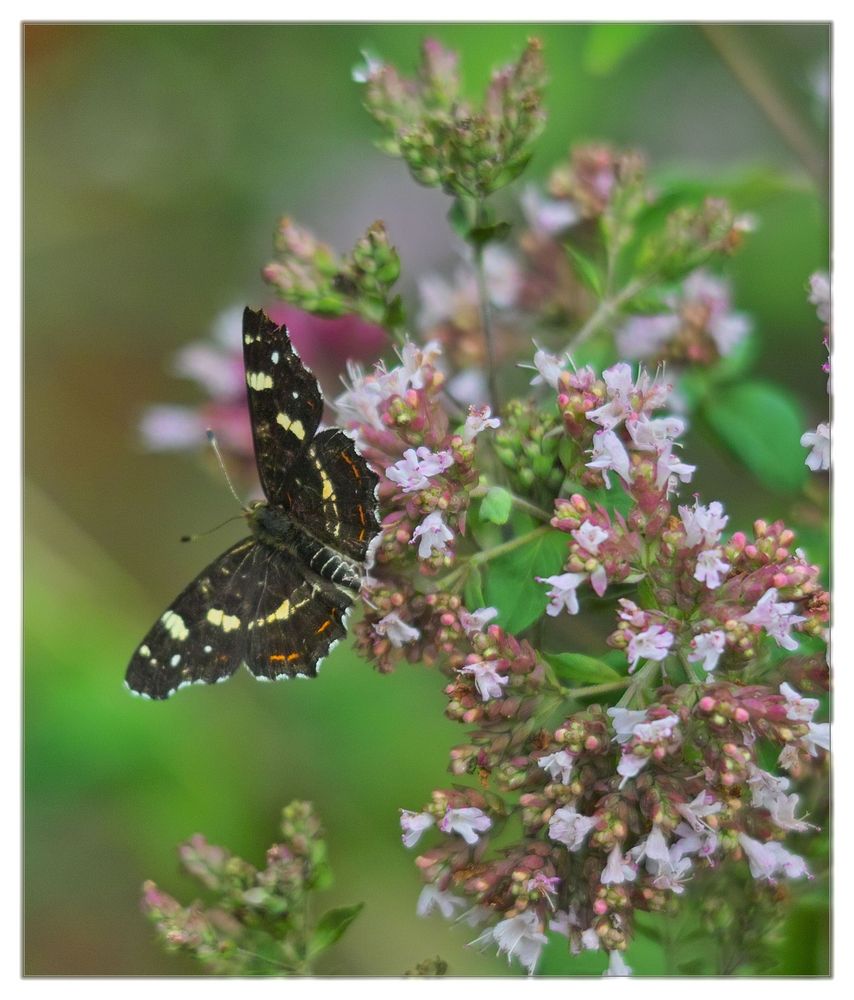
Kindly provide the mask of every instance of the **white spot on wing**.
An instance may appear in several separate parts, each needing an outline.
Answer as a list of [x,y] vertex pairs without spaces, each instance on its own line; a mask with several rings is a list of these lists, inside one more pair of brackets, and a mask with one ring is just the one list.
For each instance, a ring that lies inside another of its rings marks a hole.
[[221,609],[212,609],[208,611],[206,618],[211,625],[222,628],[223,632],[228,632],[238,628],[240,625],[240,619],[236,616],[228,615]]

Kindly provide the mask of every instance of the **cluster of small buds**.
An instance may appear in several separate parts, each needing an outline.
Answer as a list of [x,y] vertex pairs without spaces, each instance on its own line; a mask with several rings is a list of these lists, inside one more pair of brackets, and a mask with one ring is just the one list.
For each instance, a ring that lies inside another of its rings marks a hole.
[[281,299],[311,313],[323,316],[357,315],[370,322],[386,326],[394,326],[394,318],[390,313],[395,307],[395,301],[391,299],[391,289],[400,274],[400,262],[397,250],[390,244],[383,222],[374,222],[355,245],[350,254],[342,257],[307,230],[284,217],[279,224],[274,241],[275,259],[264,268],[263,276]]
[[741,246],[745,235],[754,227],[751,219],[736,215],[727,201],[717,198],[707,198],[700,207],[680,207],[669,216],[665,227],[648,238],[639,256],[638,265],[640,273],[648,273],[663,281],[676,281],[705,265],[712,256],[732,254]]
[[[267,850],[265,867],[260,869],[195,835],[178,849],[182,867],[217,898],[213,906],[197,901],[187,908],[149,881],[143,885],[142,909],[155,925],[159,938],[170,951],[185,951],[204,963],[214,973],[236,975],[276,975],[305,974],[308,970],[305,943],[312,932],[305,925],[307,895],[331,883],[322,828],[311,804],[296,801],[283,809],[281,827],[284,841],[273,845]],[[333,911],[336,927],[341,933],[357,914],[362,905]],[[312,937],[312,957],[316,956],[336,941],[340,934]],[[329,922],[329,913],[319,923]]]
[[561,485],[565,474],[558,455],[561,438],[559,432],[560,424],[558,415],[541,409],[534,400],[510,400],[504,409],[501,428],[495,434],[495,453],[507,470],[511,485],[523,495],[544,502],[553,497]]
[[393,66],[376,60],[365,72],[365,106],[385,133],[379,147],[390,154],[404,159],[415,181],[426,186],[440,187],[452,196],[482,199],[514,179],[527,162],[530,145],[542,129],[545,119],[542,102],[545,73],[539,41],[532,39],[516,62],[494,73],[480,109],[475,109],[461,97],[457,54],[429,38],[422,45],[422,59],[416,79],[404,79]]
[[745,314],[732,311],[730,286],[727,281],[700,269],[685,280],[679,293],[666,298],[667,312],[629,317],[616,333],[616,346],[621,357],[649,362],[682,365],[708,365],[732,353],[750,332],[752,324]]
[[567,161],[554,169],[549,178],[547,188],[549,196],[559,202],[570,205],[575,211],[578,219],[591,220],[604,216],[626,190],[638,191],[643,196],[645,165],[643,157],[635,151],[619,152],[606,145],[586,145],[573,148]]

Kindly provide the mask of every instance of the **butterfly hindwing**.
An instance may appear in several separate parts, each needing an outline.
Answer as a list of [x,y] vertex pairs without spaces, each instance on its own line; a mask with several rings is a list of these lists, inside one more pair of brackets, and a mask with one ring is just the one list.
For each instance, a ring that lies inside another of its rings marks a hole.
[[243,317],[243,336],[245,372],[258,474],[265,494],[272,504],[286,504],[291,469],[309,446],[318,428],[323,412],[323,399],[316,379],[294,352],[286,328],[275,324],[261,311],[255,312],[247,308]]
[[257,563],[263,549],[250,537],[234,545],[199,574],[170,605],[149,631],[133,655],[126,674],[126,684],[135,693],[155,699],[166,699],[183,684],[197,682],[212,683],[229,678],[241,663],[245,650],[246,605],[257,593]]
[[354,598],[353,593],[323,578],[299,564],[283,558],[269,560],[263,574],[264,584],[247,626],[248,632],[246,663],[250,671],[261,680],[296,676],[315,677],[319,664],[334,643],[346,634],[344,620]]
[[376,494],[378,478],[355,448],[354,442],[339,428],[331,428],[320,432],[311,444],[298,468],[294,469],[290,505],[293,515],[319,539],[357,562],[365,562],[369,543],[379,529]]

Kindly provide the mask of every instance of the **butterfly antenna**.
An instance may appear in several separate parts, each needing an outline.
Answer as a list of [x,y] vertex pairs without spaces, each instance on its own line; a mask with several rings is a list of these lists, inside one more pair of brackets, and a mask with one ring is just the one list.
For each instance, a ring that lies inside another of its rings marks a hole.
[[232,494],[241,507],[245,509],[245,504],[237,494],[230,478],[217,442],[215,434],[209,427],[206,432],[208,440],[212,447],[229,488]]
[[191,535],[182,535],[180,541],[185,543],[194,541],[200,538],[212,533],[227,524],[235,520],[242,518],[245,515],[241,514],[232,516],[214,527],[205,531]]

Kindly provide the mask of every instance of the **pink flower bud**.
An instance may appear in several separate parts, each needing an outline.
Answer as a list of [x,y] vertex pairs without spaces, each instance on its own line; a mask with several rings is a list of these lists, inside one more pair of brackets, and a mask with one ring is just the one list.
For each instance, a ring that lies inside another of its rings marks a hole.
[[597,899],[593,905],[593,909],[596,914],[601,916],[606,914],[608,911],[608,905],[604,899]]
[[715,707],[715,699],[711,696],[707,695],[700,699],[698,706],[700,710],[707,713],[712,711]]

